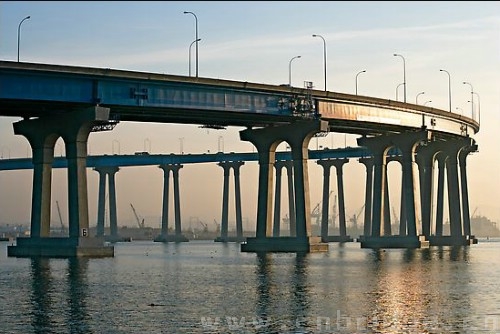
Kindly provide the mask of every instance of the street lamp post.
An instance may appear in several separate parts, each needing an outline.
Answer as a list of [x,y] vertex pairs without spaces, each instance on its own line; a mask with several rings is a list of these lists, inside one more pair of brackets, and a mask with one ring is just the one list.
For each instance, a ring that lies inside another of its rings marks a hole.
[[418,104],[418,97],[423,94],[425,94],[425,92],[421,92],[416,95],[416,100],[415,104],[419,105]]
[[183,146],[184,144],[184,137],[180,137],[179,139],[180,149],[180,154],[184,154]]
[[222,136],[218,136],[218,152],[223,152],[224,150],[224,137]]
[[405,83],[401,83],[397,85],[396,90],[396,101],[398,101],[398,95],[399,87]]
[[188,11],[184,11],[184,14],[191,14],[194,16],[195,20],[195,33],[196,51],[196,77],[198,77],[198,41],[199,43],[198,34],[198,20],[196,14],[192,12]]
[[468,82],[463,82],[463,84],[469,85],[471,89],[471,117],[474,118],[474,101],[473,96],[474,98],[474,93],[472,84],[471,84]]
[[322,39],[323,41],[323,46],[324,56],[323,54],[324,60],[324,90],[327,91],[327,55],[326,46],[326,42],[323,36],[317,34],[313,34],[312,37],[318,37]]
[[448,83],[449,99],[449,112],[453,111],[452,110],[451,95],[451,78],[450,73],[446,70],[440,69],[441,72],[443,72],[447,73],[448,77]]
[[[151,142],[149,138],[145,138],[143,144],[144,148],[144,152],[146,152],[150,153],[151,151]],[[147,144],[149,145],[146,145]]]
[[478,93],[474,92],[472,93],[475,94],[477,98],[478,104],[477,102],[478,106],[478,123],[480,123],[480,98]]
[[426,101],[423,105],[425,106],[429,103],[432,103],[432,100],[430,100]]
[[358,77],[361,73],[365,73],[366,71],[367,70],[363,70],[361,71],[356,74],[355,83],[355,94],[358,95]]
[[201,40],[202,39],[198,39],[192,42],[191,43],[189,47],[189,75],[191,78],[191,48],[193,44]]
[[406,74],[405,63],[405,59],[402,55],[398,54],[394,54],[394,56],[398,56],[402,58],[403,62],[403,76],[404,94],[404,101],[406,104]]
[[31,18],[28,16],[21,20],[18,26],[18,31],[17,52],[17,62],[21,61],[20,60],[19,52],[20,48],[20,32],[21,26],[24,21]]
[[296,56],[290,59],[289,64],[289,85],[291,88],[291,65],[293,60],[298,58],[302,58],[301,57],[299,54],[298,56]]
[[116,142],[118,150],[118,154],[120,154],[120,142],[118,140],[114,139],[112,142],[112,154],[116,154],[114,152],[114,146],[116,145],[114,145]]

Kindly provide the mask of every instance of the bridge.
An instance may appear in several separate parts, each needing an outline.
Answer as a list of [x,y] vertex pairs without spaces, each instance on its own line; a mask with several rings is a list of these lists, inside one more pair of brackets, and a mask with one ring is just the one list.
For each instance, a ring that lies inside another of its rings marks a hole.
[[[241,244],[242,251],[291,251],[296,252],[325,251],[328,245],[322,238],[311,235],[311,225],[307,163],[309,140],[320,131],[359,134],[358,145],[369,150],[372,155],[362,159],[367,171],[365,197],[365,231],[361,247],[419,247],[426,242],[433,244],[465,244],[471,239],[465,159],[478,148],[472,136],[479,131],[479,122],[473,119],[434,108],[395,101],[302,88],[118,70],[0,61],[0,116],[15,116],[24,118],[13,124],[15,134],[26,136],[33,151],[33,183],[31,237],[17,240],[16,245],[9,247],[9,256],[112,256],[113,248],[103,244],[102,238],[88,236],[88,212],[85,168],[87,163],[87,139],[92,132],[110,130],[120,121],[196,124],[211,128],[242,126],[247,129],[240,131],[240,139],[251,142],[257,149],[259,167],[256,236]],[[294,213],[295,224],[290,237],[273,237],[272,212],[273,188],[273,167],[277,166],[276,147],[283,141],[288,142],[293,173]],[[69,237],[62,240],[50,238],[50,184],[55,142],[60,137],[64,140],[67,154],[69,218]],[[394,237],[384,221],[389,212],[385,198],[386,166],[392,148],[398,148],[402,170],[402,200],[404,211],[399,235]],[[442,194],[446,169],[452,235],[442,236]],[[436,236],[429,235],[431,230],[434,181],[433,170],[435,164],[439,167],[436,221]],[[328,179],[331,166],[341,169],[343,159],[324,159],[324,180]],[[329,184],[324,181],[323,210],[328,206]],[[168,164],[164,173],[175,172],[175,164]],[[234,164],[227,168],[238,169]],[[421,225],[417,231],[420,214]]]
[[[258,161],[258,153],[226,153],[220,152],[213,154],[150,154],[146,152],[137,152],[131,155],[112,155],[88,156],[86,167],[96,171],[100,174],[98,201],[97,236],[104,237],[108,241],[114,242],[127,240],[118,234],[118,230],[115,181],[115,175],[122,167],[139,166],[157,166],[164,169],[168,166],[176,166],[180,168],[186,164],[216,163],[224,169],[224,180],[222,212],[220,235],[215,241],[244,241],[241,213],[236,216],[236,236],[228,236],[229,175],[227,167],[231,164],[235,166],[235,183],[240,183],[239,167],[245,163]],[[162,234],[156,241],[189,241],[182,234],[182,225],[181,212],[175,212],[175,234],[169,235],[168,207],[169,193],[169,173],[165,174],[163,196]],[[364,147],[347,147],[346,148],[334,149],[310,150],[308,154],[310,160],[362,158],[370,156],[370,152]],[[0,159],[0,171],[14,170],[33,169],[33,162],[31,158]],[[281,174],[282,167],[287,169],[288,184],[293,184],[291,169],[291,153],[287,151],[276,152],[276,160],[275,165],[277,174]],[[275,210],[273,226],[273,236],[279,236],[281,231],[280,200],[275,202]],[[106,178],[108,182],[109,200],[110,235],[105,236],[104,231],[106,188]],[[174,206],[178,211],[181,206],[179,191],[180,176],[177,169],[173,174],[174,182]],[[68,168],[68,163],[66,157],[54,157],[52,168]],[[339,225],[345,234],[346,228],[346,217],[342,213],[339,218]],[[233,197],[239,200],[235,205],[241,209],[241,189],[237,188]],[[329,236],[327,227],[323,233],[322,238],[334,240],[339,238],[335,236]],[[344,213],[344,195],[339,197],[338,205]],[[395,151],[389,153],[394,156],[400,153]],[[281,191],[279,183],[276,188],[276,192]],[[352,240],[345,235],[344,240]],[[295,212],[290,211],[290,218]],[[342,186],[339,191],[344,193]],[[289,192],[289,197],[293,193]]]

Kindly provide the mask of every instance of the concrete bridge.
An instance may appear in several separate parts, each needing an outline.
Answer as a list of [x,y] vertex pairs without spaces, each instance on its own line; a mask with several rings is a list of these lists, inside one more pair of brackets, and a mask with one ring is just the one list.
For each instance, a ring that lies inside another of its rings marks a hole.
[[[112,256],[113,248],[103,243],[103,238],[88,236],[88,202],[86,186],[87,138],[94,131],[111,130],[117,122],[127,121],[194,124],[210,127],[246,126],[240,133],[240,139],[251,142],[257,149],[259,167],[256,236],[242,244],[242,251],[260,252],[271,251],[309,252],[327,250],[328,243],[311,235],[311,225],[307,163],[309,140],[319,132],[339,132],[359,135],[358,144],[370,151],[371,155],[363,159],[367,172],[365,207],[365,232],[361,247],[418,247],[427,242],[438,244],[466,244],[471,239],[465,158],[478,148],[472,136],[479,131],[479,122],[474,119],[429,107],[382,99],[315,90],[240,82],[116,70],[0,61],[0,116],[15,116],[24,118],[13,124],[15,134],[26,136],[33,150],[33,183],[31,237],[17,240],[16,246],[9,246],[9,256]],[[295,231],[291,237],[273,237],[272,203],[273,199],[273,169],[276,165],[276,148],[283,140],[289,144],[293,178]],[[51,171],[54,158],[54,145],[60,136],[66,145],[68,175],[69,237],[62,240],[50,238]],[[402,214],[400,235],[394,237],[384,224],[388,211],[386,197],[388,151],[396,147],[400,153],[398,159],[402,166]],[[451,229],[451,236],[440,236],[439,221],[445,170],[448,189]],[[439,168],[436,222],[436,236],[430,236],[434,184],[433,169],[436,164]],[[342,162],[332,159],[323,163],[325,179],[331,167],[341,168]],[[328,203],[328,188],[324,182],[324,206]],[[421,214],[421,226],[417,226]]]

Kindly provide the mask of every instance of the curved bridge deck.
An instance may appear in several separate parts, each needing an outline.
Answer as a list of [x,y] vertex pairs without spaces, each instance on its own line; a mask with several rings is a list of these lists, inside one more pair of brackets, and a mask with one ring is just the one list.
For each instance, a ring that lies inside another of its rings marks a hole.
[[8,116],[34,117],[67,112],[97,105],[110,108],[111,119],[125,121],[179,123],[226,127],[231,126],[255,127],[292,122],[297,119],[318,117],[329,122],[330,131],[368,135],[416,130],[424,127],[438,133],[462,136],[472,135],[479,131],[479,122],[460,115],[429,107],[376,98],[307,89],[205,78],[179,76],[109,69],[0,61],[0,115]]

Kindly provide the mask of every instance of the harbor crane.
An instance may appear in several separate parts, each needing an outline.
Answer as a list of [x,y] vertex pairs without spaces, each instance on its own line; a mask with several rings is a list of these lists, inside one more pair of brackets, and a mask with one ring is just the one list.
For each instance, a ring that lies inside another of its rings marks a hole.
[[[321,211],[320,213],[322,201],[321,201],[317,203],[317,204],[313,209],[311,213],[311,217],[314,218],[316,218],[316,225],[320,226],[322,214]],[[333,192],[333,190],[331,190],[329,194],[329,199],[330,199]]]
[[144,229],[145,225],[144,227],[144,218],[140,219],[136,211],[136,210],[132,204],[131,202],[130,205],[132,209],[138,225],[140,229]]
[[64,233],[65,231],[65,227],[63,222],[60,208],[59,203],[60,202],[56,201],[57,211],[58,209],[58,214],[60,222],[61,228],[61,232]]
[[361,208],[360,208],[358,212],[351,217],[350,221],[352,224],[354,229],[357,230],[358,228],[358,219],[363,211],[365,204],[363,204]]
[[208,225],[205,223],[201,221],[197,221],[203,226],[203,232],[208,232]]

